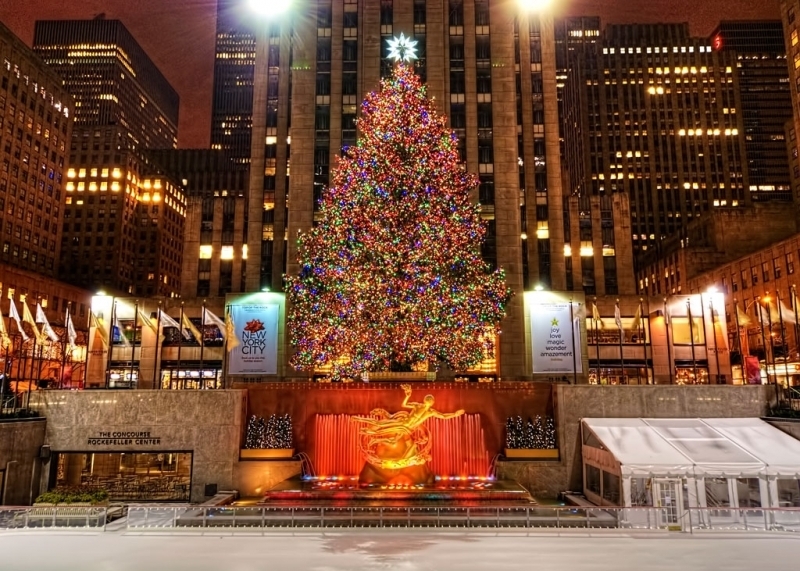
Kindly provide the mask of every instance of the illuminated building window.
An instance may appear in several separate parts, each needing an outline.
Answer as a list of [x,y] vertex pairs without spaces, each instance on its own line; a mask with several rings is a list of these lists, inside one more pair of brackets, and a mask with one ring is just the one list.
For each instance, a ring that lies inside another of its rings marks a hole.
[[222,246],[221,250],[220,259],[223,260],[232,260],[234,256],[233,246]]
[[213,252],[213,245],[201,245],[199,252],[199,259],[211,259]]

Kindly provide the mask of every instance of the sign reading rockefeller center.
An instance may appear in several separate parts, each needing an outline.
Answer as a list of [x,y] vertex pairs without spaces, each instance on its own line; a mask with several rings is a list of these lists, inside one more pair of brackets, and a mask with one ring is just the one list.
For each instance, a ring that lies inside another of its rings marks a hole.
[[570,303],[559,302],[534,304],[530,310],[533,365],[533,373],[573,373],[573,368],[577,374],[582,372],[582,360],[580,354],[580,327],[576,320],[576,311],[570,312]]
[[132,445],[143,446],[161,445],[161,438],[152,435],[150,431],[98,431],[95,436],[87,438],[87,445],[92,446],[128,446]]

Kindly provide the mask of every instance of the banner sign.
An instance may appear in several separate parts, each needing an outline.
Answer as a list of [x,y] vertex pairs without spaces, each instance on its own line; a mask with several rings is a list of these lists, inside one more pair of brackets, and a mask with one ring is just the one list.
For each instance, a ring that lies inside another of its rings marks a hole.
[[576,373],[582,373],[581,342],[577,308],[573,308],[574,312],[571,319],[570,303],[539,303],[531,305],[530,312],[533,374],[544,373],[550,374],[559,373],[573,373],[574,367]]
[[228,355],[228,375],[276,375],[278,371],[277,357],[278,353],[278,332],[279,306],[275,304],[251,304],[233,305],[229,306],[235,333],[239,343]]
[[762,384],[761,370],[758,356],[748,356],[750,355],[744,357],[744,367],[746,382],[748,384]]

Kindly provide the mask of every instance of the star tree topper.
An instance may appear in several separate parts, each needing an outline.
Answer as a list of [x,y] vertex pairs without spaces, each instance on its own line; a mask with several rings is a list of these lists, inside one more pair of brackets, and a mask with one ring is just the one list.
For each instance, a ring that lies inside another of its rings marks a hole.
[[417,59],[416,48],[418,41],[414,41],[409,36],[407,39],[401,31],[400,37],[398,39],[397,37],[387,40],[390,49],[388,57],[400,62],[409,62]]

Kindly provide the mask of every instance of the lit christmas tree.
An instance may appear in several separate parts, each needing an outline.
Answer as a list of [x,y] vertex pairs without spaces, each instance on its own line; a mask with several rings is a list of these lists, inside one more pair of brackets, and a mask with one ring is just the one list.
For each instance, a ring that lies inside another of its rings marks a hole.
[[359,378],[364,372],[389,369],[394,362],[407,366],[426,362],[437,369],[443,363],[455,370],[469,369],[494,350],[492,343],[510,296],[502,270],[492,271],[480,257],[480,246],[485,232],[478,205],[471,204],[468,192],[478,184],[475,176],[467,173],[459,162],[455,135],[446,128],[446,118],[436,113],[420,80],[408,66],[399,64],[391,77],[383,81],[380,92],[370,94],[363,103],[358,146],[348,148],[333,173],[331,186],[321,197],[318,225],[299,239],[300,275],[287,277],[290,335],[296,351],[291,365],[304,371],[331,365],[331,378]]

